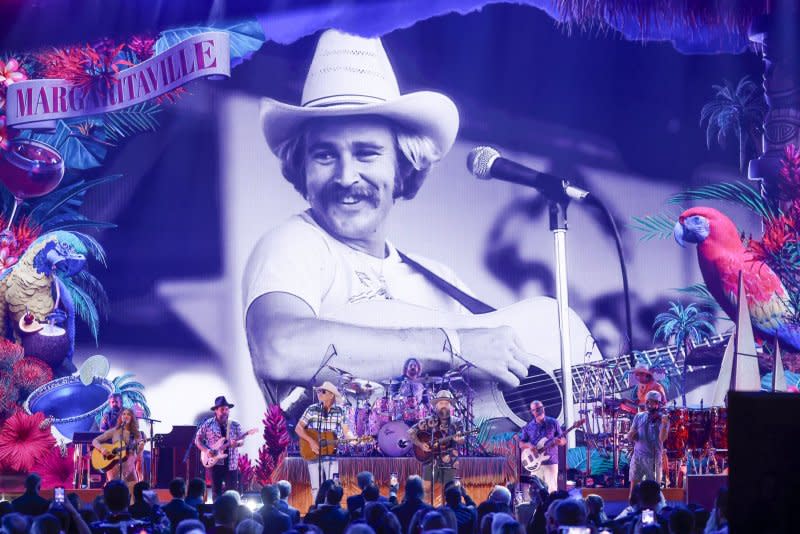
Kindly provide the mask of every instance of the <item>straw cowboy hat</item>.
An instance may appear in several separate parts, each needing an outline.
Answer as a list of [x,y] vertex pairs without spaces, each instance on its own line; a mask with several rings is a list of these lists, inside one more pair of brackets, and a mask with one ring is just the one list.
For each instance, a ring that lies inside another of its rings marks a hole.
[[338,389],[334,384],[329,381],[325,381],[322,385],[315,388],[315,391],[323,390],[334,394],[336,401],[340,401],[342,398],[342,396]]
[[650,366],[645,363],[639,362],[634,368],[631,372],[631,377],[634,377],[638,374],[645,374],[650,376],[658,381],[662,380],[664,377],[664,370],[660,367],[654,366]]
[[449,151],[455,140],[459,124],[458,110],[451,99],[437,92],[423,91],[400,95],[396,77],[380,39],[360,37],[329,29],[321,35],[306,78],[300,106],[283,103],[270,98],[263,99],[261,105],[261,125],[269,147],[275,154],[280,145],[295,134],[301,123],[313,118],[369,115],[377,115],[391,119],[417,133],[431,137],[441,156]]
[[431,402],[434,404],[442,400],[446,400],[452,403],[454,399],[453,395],[450,391],[446,390],[441,390],[437,392]]

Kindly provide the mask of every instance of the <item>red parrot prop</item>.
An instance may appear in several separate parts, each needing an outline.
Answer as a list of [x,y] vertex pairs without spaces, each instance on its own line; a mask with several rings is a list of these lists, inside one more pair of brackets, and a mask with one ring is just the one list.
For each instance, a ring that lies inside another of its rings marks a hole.
[[795,311],[790,307],[787,292],[779,278],[766,263],[756,258],[744,246],[734,223],[720,211],[709,207],[695,207],[682,212],[674,228],[674,238],[682,247],[687,242],[696,244],[699,266],[705,283],[710,293],[729,317],[736,318],[739,271],[743,272],[743,280],[753,327],[769,337],[775,337],[795,350],[800,350],[800,327],[790,320]]

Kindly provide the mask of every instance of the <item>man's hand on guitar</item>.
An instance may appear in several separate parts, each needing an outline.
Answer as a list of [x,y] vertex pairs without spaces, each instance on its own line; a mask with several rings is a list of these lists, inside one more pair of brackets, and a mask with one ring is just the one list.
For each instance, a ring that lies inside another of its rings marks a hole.
[[461,341],[463,353],[468,361],[491,376],[514,388],[520,384],[520,379],[527,376],[529,366],[535,363],[535,356],[524,351],[512,328],[505,326],[490,328],[462,329],[458,331]]
[[318,455],[320,451],[320,449],[319,445],[316,441],[312,440],[307,440],[311,449],[314,453]]

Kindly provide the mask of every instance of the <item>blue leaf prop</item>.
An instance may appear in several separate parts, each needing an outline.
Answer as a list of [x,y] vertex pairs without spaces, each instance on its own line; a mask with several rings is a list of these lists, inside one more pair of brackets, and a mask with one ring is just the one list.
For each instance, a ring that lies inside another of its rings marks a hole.
[[33,137],[54,147],[61,153],[66,169],[84,170],[99,167],[107,152],[104,146],[85,137],[76,135],[65,121],[58,121],[55,134],[35,134]]
[[190,37],[197,34],[210,31],[225,31],[230,34],[230,63],[231,69],[251,57],[253,53],[260,49],[266,39],[261,25],[255,20],[249,20],[229,25],[217,25],[201,26],[173,29],[162,32],[155,44],[155,53],[160,54],[169,48]]

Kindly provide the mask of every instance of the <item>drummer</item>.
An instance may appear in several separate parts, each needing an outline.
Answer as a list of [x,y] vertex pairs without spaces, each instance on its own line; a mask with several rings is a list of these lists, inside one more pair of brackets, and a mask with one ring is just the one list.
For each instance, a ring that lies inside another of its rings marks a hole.
[[663,372],[659,369],[640,362],[632,371],[633,380],[635,387],[632,398],[636,401],[640,409],[644,409],[646,405],[647,394],[651,391],[657,391],[661,396],[661,405],[663,406],[667,401],[667,396],[664,387],[659,383],[658,378]]
[[413,404],[417,406],[426,405],[428,401],[426,388],[422,375],[422,370],[421,365],[418,359],[412,357],[407,359],[404,363],[402,376],[397,378],[397,385],[392,393],[396,396],[406,399],[414,398],[414,401],[409,401],[408,404]]

